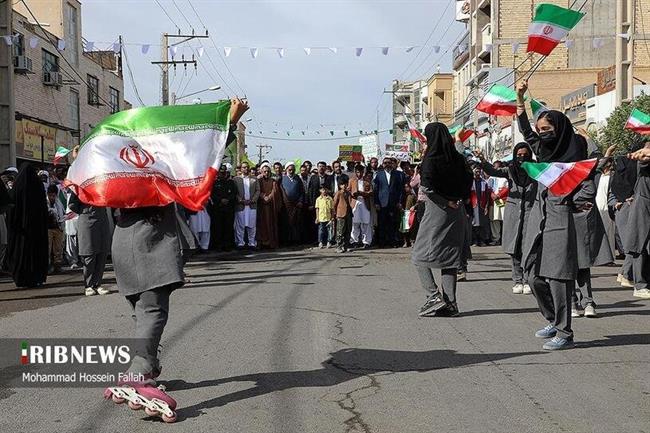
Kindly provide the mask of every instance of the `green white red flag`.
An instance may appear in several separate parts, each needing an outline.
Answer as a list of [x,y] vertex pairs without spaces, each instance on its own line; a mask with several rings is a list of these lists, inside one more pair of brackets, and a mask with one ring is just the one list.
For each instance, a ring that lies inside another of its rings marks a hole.
[[556,162],[544,163],[538,163],[526,162],[522,163],[522,167],[531,178],[546,186],[551,194],[557,196],[567,195],[576,189],[580,183],[584,181],[589,176],[596,166],[598,159],[592,159],[569,163]]
[[139,108],[115,113],[98,124],[85,139],[64,183],[75,191],[82,202],[97,206],[117,208],[133,208],[165,205],[176,202],[193,211],[200,211],[208,199],[225,150],[229,126],[230,100],[217,103]]
[[553,50],[568,33],[572,29],[578,24],[584,15],[584,13],[547,3],[542,3],[537,6],[533,20],[529,27],[529,34],[527,52],[534,52],[546,56],[550,55]]
[[449,129],[450,134],[453,136],[460,130],[460,138],[461,142],[464,142],[471,137],[475,133],[474,130],[472,130],[466,129],[459,125]]
[[407,120],[410,134],[412,141],[416,144],[424,145],[426,143],[426,139],[423,134],[419,131],[413,122],[407,117]]
[[646,135],[650,135],[650,115],[643,112],[637,109],[633,109],[629,118],[626,123],[625,128],[633,131],[639,134]]
[[541,114],[550,110],[546,105],[535,99],[531,99],[530,104],[533,116],[533,119],[537,120]]
[[55,155],[53,161],[54,165],[56,165],[64,158],[70,153],[70,150],[62,146],[59,146],[56,150]]
[[516,104],[517,94],[513,89],[499,84],[494,84],[477,105],[476,109],[485,113],[492,115],[508,116],[516,114],[517,108]]

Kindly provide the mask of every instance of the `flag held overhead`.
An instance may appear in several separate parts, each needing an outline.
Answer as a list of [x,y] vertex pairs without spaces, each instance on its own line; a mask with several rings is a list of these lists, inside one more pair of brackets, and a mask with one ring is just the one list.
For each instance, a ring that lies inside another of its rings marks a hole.
[[542,3],[537,6],[534,18],[529,27],[529,35],[527,52],[534,52],[546,56],[550,55],[554,48],[558,45],[560,41],[566,37],[570,30],[574,28],[580,21],[584,15],[584,13],[547,3]]
[[494,84],[481,100],[475,109],[491,115],[507,116],[516,114],[517,108],[516,100],[517,96],[516,92],[511,88],[498,84]]
[[633,109],[630,116],[626,122],[625,129],[632,130],[632,131],[642,135],[650,135],[650,115],[641,111],[637,109]]

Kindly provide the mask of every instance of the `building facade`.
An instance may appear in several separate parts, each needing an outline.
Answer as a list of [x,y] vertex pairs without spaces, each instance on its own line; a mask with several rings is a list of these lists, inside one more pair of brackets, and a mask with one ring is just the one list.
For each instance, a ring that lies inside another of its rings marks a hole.
[[426,101],[428,109],[426,117],[428,122],[438,121],[449,125],[453,120],[453,109],[454,105],[453,90],[453,74],[449,73],[436,73],[428,80],[427,87],[428,92]]
[[409,129],[409,124],[421,130],[426,126],[429,110],[427,102],[428,98],[428,85],[427,81],[422,80],[407,82],[402,82],[394,79],[392,87],[393,125],[393,146],[413,151],[417,151],[420,149],[410,149],[411,143]]
[[10,48],[13,60],[13,94],[15,114],[15,156],[18,162],[28,160],[47,164],[52,162],[57,146],[71,148],[105,117],[113,113],[131,107],[124,99],[124,89],[121,64],[121,46],[118,41],[116,50],[102,51],[95,50],[82,39],[81,14],[81,4],[75,0],[53,0],[48,2],[28,1],[29,11],[20,1],[14,5],[12,24],[13,43]]

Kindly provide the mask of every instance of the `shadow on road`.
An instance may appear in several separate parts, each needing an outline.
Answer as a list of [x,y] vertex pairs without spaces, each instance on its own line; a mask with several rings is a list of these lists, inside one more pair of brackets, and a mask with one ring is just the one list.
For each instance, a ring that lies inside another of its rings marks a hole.
[[372,349],[348,348],[330,354],[330,358],[322,363],[322,368],[314,370],[273,372],[258,373],[191,383],[181,380],[165,382],[168,390],[173,391],[210,387],[233,382],[254,382],[255,386],[248,389],[217,397],[192,406],[180,408],[178,412],[179,420],[197,417],[205,413],[204,410],[222,406],[235,402],[279,391],[296,388],[319,387],[332,387],[365,376],[378,373],[389,374],[407,372],[426,372],[434,370],[455,368],[529,355],[538,355],[544,352],[528,352],[485,354],[466,354],[448,350],[433,350],[421,352]]
[[[632,309],[642,308],[647,305],[639,304],[640,299],[632,299],[617,302],[610,304],[598,304],[598,311],[599,317],[603,318],[612,316],[627,315],[650,315],[650,309],[637,310],[633,311],[628,310],[618,311],[609,311],[609,310],[621,308]],[[538,308],[499,308],[495,309],[486,309],[461,312],[460,317],[466,317],[490,315],[496,315],[530,313],[540,312]]]

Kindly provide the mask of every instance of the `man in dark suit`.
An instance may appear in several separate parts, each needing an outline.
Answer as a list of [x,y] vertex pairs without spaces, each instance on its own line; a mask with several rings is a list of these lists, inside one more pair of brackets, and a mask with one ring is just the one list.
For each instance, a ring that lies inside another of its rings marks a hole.
[[349,180],[349,176],[342,171],[342,166],[340,160],[335,160],[332,164],[332,168],[333,172],[331,184],[331,192],[333,196],[339,190],[338,185],[341,183],[347,183]]
[[373,183],[375,198],[375,203],[378,213],[377,241],[380,247],[395,247],[399,246],[399,236],[398,236],[402,207],[401,203],[404,192],[405,177],[403,173],[396,170],[391,158],[384,158],[383,163],[383,170],[378,171]]

